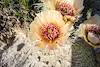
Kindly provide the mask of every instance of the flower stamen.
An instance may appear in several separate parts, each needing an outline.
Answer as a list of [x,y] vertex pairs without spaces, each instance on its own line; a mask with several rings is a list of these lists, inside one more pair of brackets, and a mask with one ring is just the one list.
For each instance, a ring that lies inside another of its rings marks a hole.
[[41,27],[41,32],[42,38],[46,40],[46,41],[50,41],[50,42],[55,40],[57,37],[58,39],[58,37],[60,33],[58,28],[55,24],[49,23],[51,24],[43,25],[43,27]]
[[57,4],[56,9],[61,12],[62,15],[67,15],[74,16],[75,14],[75,9],[74,8],[70,3],[66,2],[62,2],[62,3]]

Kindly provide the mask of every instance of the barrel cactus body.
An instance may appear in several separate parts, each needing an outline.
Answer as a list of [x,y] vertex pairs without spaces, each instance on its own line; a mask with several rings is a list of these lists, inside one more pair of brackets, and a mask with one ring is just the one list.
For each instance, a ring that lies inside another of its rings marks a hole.
[[96,67],[95,56],[94,57],[93,47],[92,49],[89,45],[88,47],[88,43],[86,43],[84,39],[81,38],[77,38],[72,46],[72,67]]
[[65,45],[54,50],[51,50],[40,48],[36,46],[38,42],[39,41],[31,42],[30,41],[25,35],[26,34],[21,33],[17,35],[15,39],[13,44],[10,46],[8,47],[10,48],[5,49],[6,47],[8,45],[1,42],[0,45],[1,45],[0,48],[0,67],[96,67],[95,64],[95,60],[93,55],[92,48],[86,46],[87,44],[84,40],[79,38],[80,39],[76,39],[73,43],[72,40],[66,41]]

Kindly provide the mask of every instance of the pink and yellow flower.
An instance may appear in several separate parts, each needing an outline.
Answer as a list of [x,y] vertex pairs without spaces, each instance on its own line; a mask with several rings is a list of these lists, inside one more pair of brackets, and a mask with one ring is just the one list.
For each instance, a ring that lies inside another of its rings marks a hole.
[[100,19],[99,21],[100,17],[100,16],[96,15],[94,16],[89,19],[90,20],[85,21],[85,23],[80,26],[80,30],[81,34],[80,32],[82,38],[83,37],[84,37],[85,41],[91,45],[91,46],[95,48],[98,47],[100,48]]
[[30,35],[31,41],[35,41],[38,40],[39,42],[38,41],[38,46],[42,48],[46,48],[53,49],[58,47],[59,46],[63,45],[64,41],[65,42],[69,35],[69,27],[71,27],[71,23],[64,24],[66,23],[64,22],[61,14],[62,13],[60,13],[57,11],[51,10],[47,10],[49,11],[44,11],[38,14],[37,15],[37,16],[34,20],[30,25]]
[[72,17],[77,15],[80,14],[80,13],[84,7],[83,6],[83,0],[41,0],[44,4],[44,10],[48,10],[46,9],[52,10],[56,10],[60,12],[63,16],[71,16]]

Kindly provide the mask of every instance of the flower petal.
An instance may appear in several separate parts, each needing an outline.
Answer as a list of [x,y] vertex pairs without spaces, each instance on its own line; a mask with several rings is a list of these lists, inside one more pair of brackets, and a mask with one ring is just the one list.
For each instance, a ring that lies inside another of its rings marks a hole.
[[74,2],[73,6],[75,7],[77,15],[78,14],[82,11],[83,7],[84,9],[83,2],[84,0],[73,0]]
[[44,8],[42,9],[46,10],[49,9],[49,10],[53,9],[51,10],[56,10],[56,7],[58,3],[63,3],[64,2],[69,3],[75,8],[76,12],[76,14],[79,14],[82,10],[84,8],[83,4],[83,0],[41,0],[44,4]]

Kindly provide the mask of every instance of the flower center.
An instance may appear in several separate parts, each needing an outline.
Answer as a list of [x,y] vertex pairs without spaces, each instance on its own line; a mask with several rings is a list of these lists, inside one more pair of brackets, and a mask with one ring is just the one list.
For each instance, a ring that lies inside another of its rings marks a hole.
[[50,23],[50,24],[45,25],[41,28],[42,30],[42,36],[45,40],[52,41],[54,41],[57,37],[58,39],[58,37],[60,33],[58,28],[59,27],[54,24]]
[[95,25],[94,26],[90,26],[87,30],[87,32],[92,32],[92,33],[100,35],[100,27]]
[[62,15],[67,15],[74,16],[75,15],[75,11],[73,6],[69,3],[62,2],[64,3],[60,3],[58,4],[56,9],[61,12]]

